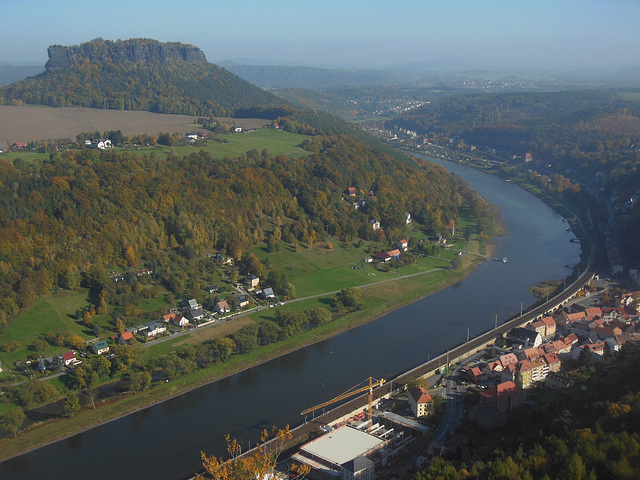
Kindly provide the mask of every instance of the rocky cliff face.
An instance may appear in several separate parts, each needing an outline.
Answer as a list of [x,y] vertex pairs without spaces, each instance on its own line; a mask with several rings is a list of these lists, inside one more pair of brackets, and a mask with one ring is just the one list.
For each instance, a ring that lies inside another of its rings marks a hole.
[[176,42],[168,43],[163,43],[153,40],[145,39],[119,40],[115,42],[97,39],[80,45],[72,46],[53,45],[48,48],[49,59],[45,66],[47,71],[63,68],[80,62],[84,59],[91,61],[99,61],[103,63],[117,63],[132,62],[136,63],[153,61],[168,64],[179,60],[195,63],[207,63],[206,57],[203,52],[195,46]]

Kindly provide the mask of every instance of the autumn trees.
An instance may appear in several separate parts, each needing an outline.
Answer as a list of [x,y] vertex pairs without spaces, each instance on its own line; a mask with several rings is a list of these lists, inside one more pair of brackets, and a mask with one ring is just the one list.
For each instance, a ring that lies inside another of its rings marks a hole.
[[[404,212],[408,211],[427,228],[437,228],[456,216],[462,201],[463,184],[434,165],[411,166],[375,151],[342,135],[316,136],[308,158],[273,157],[267,150],[250,152],[237,160],[216,159],[202,150],[187,156],[136,156],[115,151],[72,150],[52,155],[48,161],[19,167],[0,159],[0,326],[54,287],[70,289],[88,287],[93,309],[100,315],[123,307],[138,298],[159,282],[176,296],[196,289],[188,264],[213,249],[237,256],[246,270],[263,276],[265,267],[247,251],[266,242],[276,247],[282,243],[308,247],[332,234],[345,241],[372,237],[369,216],[381,218],[388,236],[405,234]],[[107,274],[106,265],[115,265],[127,271],[143,264],[155,264],[153,281],[144,289],[133,275],[117,285]],[[342,200],[344,189],[355,183],[372,192],[362,210],[355,210]],[[295,297],[295,289],[283,274],[271,269],[266,273],[273,288],[283,296]]]
[[[243,455],[241,451],[241,446],[239,442],[228,435],[226,437],[228,458],[219,458],[215,456],[209,456],[202,452],[201,456],[206,473],[212,478],[218,480],[239,480],[272,478],[280,455],[285,449],[292,436],[288,425],[280,430],[273,426],[272,431],[263,430],[261,434],[261,442],[252,450]],[[303,478],[311,471],[307,465],[292,465],[291,469],[299,478]],[[198,474],[194,477],[198,480],[208,478]]]

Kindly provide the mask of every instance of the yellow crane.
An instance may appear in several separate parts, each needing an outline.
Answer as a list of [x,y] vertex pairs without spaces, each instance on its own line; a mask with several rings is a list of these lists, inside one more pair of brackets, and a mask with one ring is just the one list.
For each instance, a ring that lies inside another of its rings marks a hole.
[[[301,416],[329,405],[340,401],[357,394],[367,391],[369,392],[368,399],[368,411],[367,409],[369,424],[370,428],[372,425],[372,412],[373,388],[381,386],[387,381],[383,379],[378,380],[370,376],[369,378],[345,392],[332,399],[320,404],[302,411]],[[364,386],[359,386],[363,383],[368,381],[368,384]]]

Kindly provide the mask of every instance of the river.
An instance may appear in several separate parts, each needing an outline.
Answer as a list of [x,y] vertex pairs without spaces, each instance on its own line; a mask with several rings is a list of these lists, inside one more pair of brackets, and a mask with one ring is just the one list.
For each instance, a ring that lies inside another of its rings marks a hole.
[[539,281],[563,279],[571,273],[565,266],[579,263],[579,244],[568,241],[573,237],[559,215],[537,198],[513,184],[457,164],[437,162],[464,178],[474,190],[501,208],[508,235],[495,238],[499,257],[508,257],[508,263],[485,262],[470,276],[457,284],[341,335],[308,347],[120,419],[1,463],[0,479],[64,479],[82,474],[94,479],[181,479],[201,470],[200,451],[224,455],[224,434],[241,439],[247,447],[258,440],[260,429],[289,424],[294,427],[302,423],[299,411],[334,397],[369,377],[387,378],[424,362],[466,340],[467,330],[473,336],[493,328],[496,314],[501,321],[535,301],[528,288]]

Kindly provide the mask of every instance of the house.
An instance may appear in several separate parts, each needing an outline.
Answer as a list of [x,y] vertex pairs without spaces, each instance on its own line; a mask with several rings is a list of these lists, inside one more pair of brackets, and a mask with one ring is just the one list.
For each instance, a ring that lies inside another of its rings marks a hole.
[[275,298],[275,294],[272,288],[270,287],[266,287],[262,292],[262,296],[266,299]]
[[419,417],[427,415],[433,411],[434,401],[433,399],[424,387],[417,387],[409,389],[408,397],[410,406],[415,416]]
[[571,353],[572,359],[577,360],[579,357],[582,350],[587,350],[591,352],[591,360],[598,362],[602,361],[602,357],[604,356],[606,343],[605,345],[604,341],[599,343],[589,344],[583,345],[578,348],[573,349]]
[[510,412],[518,406],[524,404],[526,395],[525,391],[512,382],[505,382],[497,385],[492,385],[484,392],[480,393],[480,403],[494,410],[504,413]]
[[348,190],[348,195],[351,197],[355,197],[357,193],[357,191],[355,187],[348,187],[347,192]]
[[405,212],[405,223],[406,225],[410,225],[412,222],[411,216],[409,212]]
[[112,148],[112,143],[110,139],[99,139],[93,141],[90,146],[91,148],[103,150],[108,148]]
[[541,320],[538,320],[528,323],[525,328],[536,332],[543,336],[545,335],[546,326],[545,325]]
[[483,381],[484,375],[480,368],[476,366],[477,367],[467,368],[461,371],[465,379],[470,382],[475,384]]
[[401,253],[399,249],[395,249],[387,252],[388,256],[393,259],[396,260],[400,258]]
[[408,241],[405,239],[401,239],[398,243],[398,248],[401,250],[406,252],[408,249]]
[[545,330],[545,336],[550,337],[556,334],[557,327],[556,323],[553,317],[549,316],[546,317],[544,317],[540,320],[545,324],[546,329]]
[[391,260],[391,256],[387,253],[389,252],[379,252],[374,255],[374,257],[375,257],[380,261],[385,263]]
[[436,240],[436,244],[441,245],[442,245],[446,244],[447,240],[439,233],[436,233],[436,237],[435,235]]
[[254,275],[248,275],[245,279],[245,287],[246,285],[249,289],[253,289],[256,288],[259,284],[259,277],[258,277]]
[[69,352],[65,352],[61,355],[64,366],[68,366],[73,364],[77,362],[76,354],[72,351],[67,351]]
[[555,372],[550,372],[545,381],[545,385],[549,388],[554,389],[559,389],[568,388],[573,386],[574,382],[569,376],[565,375]]
[[168,323],[173,321],[177,314],[175,313],[172,313],[165,315],[161,318],[164,323]]
[[376,231],[381,229],[381,225],[379,220],[377,219],[371,219],[369,223],[370,223],[373,230]]
[[222,300],[224,301],[219,301],[215,306],[214,308],[217,313],[228,313],[230,312],[230,308],[226,300]]
[[187,139],[195,141],[196,140],[199,138],[199,134],[196,132],[187,132],[185,135]]
[[544,359],[548,366],[548,370],[549,374],[552,373],[556,373],[560,371],[561,367],[561,362],[559,358],[554,354],[545,354],[542,358]]
[[469,416],[470,420],[479,425],[489,428],[506,425],[507,415],[517,407],[525,403],[526,395],[524,390],[520,388],[512,381],[508,381],[497,385],[492,385],[487,391],[480,394],[480,403],[469,410]]
[[366,257],[362,260],[366,263],[372,263],[373,261],[372,257]]
[[215,293],[217,290],[217,286],[215,285],[209,285],[207,288],[208,293]]
[[190,299],[182,302],[182,307],[186,310],[188,311],[193,310],[200,308],[200,306],[196,300],[194,299]]
[[[179,327],[183,327],[189,324],[189,320],[181,315],[175,315],[172,321],[173,324]],[[196,310],[192,310],[188,313],[190,316],[194,312],[203,311],[200,309],[194,309]]]
[[37,367],[40,372],[53,369],[53,357],[45,357],[47,358],[42,358],[38,359],[38,363]]
[[220,253],[218,253],[215,258],[218,261],[223,265],[233,265],[233,259],[230,257],[226,257]]
[[119,340],[118,340],[120,344],[123,344],[127,343],[134,338],[133,333],[129,331],[125,331],[119,334]]
[[148,338],[154,337],[162,333],[166,333],[166,327],[163,325],[154,321],[144,324],[147,328],[141,333]]
[[508,334],[508,338],[511,339],[514,344],[523,345],[524,348],[535,347],[539,346],[543,342],[540,334],[535,331],[520,327],[512,329]]
[[231,132],[236,133],[241,133],[242,131],[242,127],[238,125],[233,125],[230,130]]
[[100,355],[106,353],[108,353],[110,348],[105,340],[98,340],[100,341],[96,342],[92,345],[92,350],[94,354]]
[[234,302],[236,306],[236,308],[242,308],[248,305],[249,305],[249,297],[246,295],[242,294],[240,295],[236,295],[234,299]]
[[[204,319],[204,310],[201,308],[196,308],[198,309],[191,310],[186,314],[191,320],[192,321],[199,321],[203,319]],[[182,317],[181,322],[183,322],[188,319],[183,318]],[[180,326],[182,326],[186,325],[186,323],[184,323]]]

